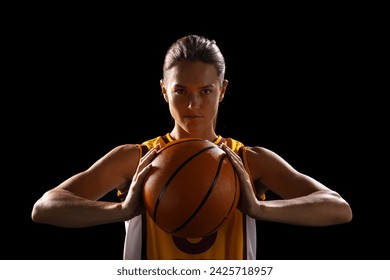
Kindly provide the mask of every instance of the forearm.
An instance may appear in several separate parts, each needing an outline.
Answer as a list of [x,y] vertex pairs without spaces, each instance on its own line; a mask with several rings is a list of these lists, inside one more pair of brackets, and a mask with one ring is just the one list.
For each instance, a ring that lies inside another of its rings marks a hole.
[[344,223],[349,222],[352,218],[352,213],[348,203],[343,200],[338,194],[331,192],[325,192],[319,191],[306,196],[291,199],[263,201],[258,201],[252,212],[252,217],[256,218],[256,219],[297,225],[314,226],[324,226]]
[[77,196],[65,190],[55,190],[47,193],[35,203],[32,213],[32,218],[35,222],[49,224],[64,227],[84,227],[96,225],[123,221],[128,219],[130,217],[125,215],[125,211],[123,211],[121,203],[88,200]]

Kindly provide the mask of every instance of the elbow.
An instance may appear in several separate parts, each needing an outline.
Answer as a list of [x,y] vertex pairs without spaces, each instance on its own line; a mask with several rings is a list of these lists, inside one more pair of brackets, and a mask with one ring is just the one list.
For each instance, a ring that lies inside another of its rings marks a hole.
[[338,199],[337,206],[337,207],[333,208],[338,210],[334,212],[335,220],[335,224],[342,224],[351,222],[353,218],[353,215],[352,210],[348,202],[343,199],[340,195],[337,195],[337,201]]
[[48,211],[49,213],[50,211],[50,210],[48,206],[49,205],[48,201],[49,195],[50,194],[46,193],[38,200],[37,200],[33,206],[31,214],[31,218],[34,222],[39,223],[47,223],[47,219],[46,219]]
[[349,204],[345,201],[343,203],[343,223],[347,223],[352,221],[353,217],[352,209],[351,208]]
[[31,219],[35,222],[39,223],[40,219],[40,204],[39,199],[33,206],[33,208],[31,214]]
[[332,191],[333,192],[326,192],[323,198],[325,202],[326,200],[325,206],[326,204],[326,209],[324,209],[326,213],[324,217],[327,217],[319,224],[324,225],[332,225],[343,224],[351,222],[353,217],[352,210],[348,202],[336,192]]
[[39,199],[34,205],[32,210],[31,217],[34,222],[39,223],[44,223],[44,212],[45,212],[43,204],[44,204],[41,200],[43,199]]

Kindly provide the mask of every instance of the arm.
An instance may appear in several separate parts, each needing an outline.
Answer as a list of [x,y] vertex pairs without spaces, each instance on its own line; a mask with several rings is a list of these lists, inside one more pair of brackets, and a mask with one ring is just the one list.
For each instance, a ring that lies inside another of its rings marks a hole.
[[[101,224],[123,221],[130,219],[141,213],[143,209],[141,190],[143,180],[150,168],[149,164],[154,157],[156,149],[153,149],[139,161],[139,149],[134,145],[125,145],[115,148],[95,163],[87,170],[79,173],[66,180],[56,187],[48,191],[34,204],[32,212],[32,218],[35,222],[48,224],[65,227],[83,227]],[[103,201],[98,200],[109,192],[117,188],[127,187],[130,184],[130,190],[128,195],[123,203],[119,203]]]
[[[250,173],[250,175],[247,173],[239,157],[229,148],[224,145],[223,148],[227,153],[238,173],[240,179],[241,191],[240,210],[246,213],[250,216],[256,219],[277,222],[299,225],[316,226],[322,226],[338,224],[349,222],[352,218],[352,212],[348,203],[336,192],[328,188],[314,179],[297,171],[279,156],[271,151],[264,148],[256,147],[247,149],[247,157]],[[256,198],[255,190],[259,186],[264,186],[268,189],[279,195],[282,199],[276,200],[263,201]]]

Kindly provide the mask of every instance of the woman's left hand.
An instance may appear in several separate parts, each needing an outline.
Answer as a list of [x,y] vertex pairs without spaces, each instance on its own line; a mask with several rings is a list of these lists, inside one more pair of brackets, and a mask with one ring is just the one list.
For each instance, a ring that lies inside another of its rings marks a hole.
[[244,166],[240,157],[229,148],[226,144],[222,144],[221,147],[225,152],[229,158],[231,162],[237,173],[239,179],[240,185],[240,198],[238,206],[238,209],[242,212],[250,216],[251,216],[255,209],[258,202],[255,193],[254,189],[252,185],[252,180],[249,175]]

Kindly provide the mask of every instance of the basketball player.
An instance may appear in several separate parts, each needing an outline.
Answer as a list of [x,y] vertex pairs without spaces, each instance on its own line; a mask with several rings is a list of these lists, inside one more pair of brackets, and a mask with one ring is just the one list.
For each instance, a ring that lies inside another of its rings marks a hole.
[[[126,234],[124,246],[124,259],[256,259],[256,219],[297,225],[314,226],[325,226],[346,223],[352,220],[352,214],[349,204],[337,193],[316,180],[297,171],[278,155],[262,146],[249,147],[237,140],[218,135],[215,130],[219,104],[224,98],[228,83],[225,77],[225,60],[215,41],[200,36],[192,35],[178,39],[169,49],[166,55],[163,67],[163,77],[160,82],[162,93],[174,121],[174,127],[170,132],[139,144],[129,144],[116,147],[101,158],[88,169],[73,176],[47,192],[35,203],[32,212],[32,219],[36,222],[65,227],[83,227],[124,221],[126,228]],[[151,162],[159,149],[171,141],[188,137],[204,138],[218,144],[228,155],[239,175],[241,194],[239,204],[234,214],[216,233],[198,240],[189,240],[173,236],[159,229],[145,211],[141,195],[143,181],[151,167]],[[119,198],[117,203],[98,200],[112,190],[117,190]],[[266,200],[266,193],[269,189],[280,196],[281,200]]]

